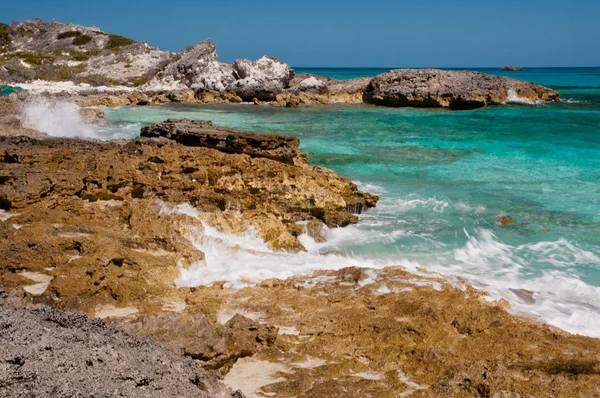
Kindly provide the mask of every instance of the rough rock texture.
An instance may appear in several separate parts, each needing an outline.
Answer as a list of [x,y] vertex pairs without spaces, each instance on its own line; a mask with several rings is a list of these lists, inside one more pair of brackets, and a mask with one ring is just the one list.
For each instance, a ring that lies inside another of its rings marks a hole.
[[373,78],[366,90],[364,96],[365,102],[378,105],[393,106],[438,107],[447,107],[453,109],[472,109],[491,104],[498,104],[507,102],[510,98],[511,94],[521,100],[534,102],[539,100],[548,101],[554,101],[559,99],[559,95],[556,91],[531,83],[503,77],[483,74],[478,72],[425,69],[420,70],[402,69],[388,72]]
[[275,99],[275,95],[284,91],[288,87],[290,80],[294,77],[294,72],[288,65],[277,60],[265,56],[254,62],[244,59],[234,61],[232,66],[237,79],[226,88],[226,90],[236,94],[246,101],[250,101],[255,98],[266,101],[270,101]]
[[261,157],[291,164],[296,161],[305,162],[306,154],[299,152],[299,141],[296,137],[288,136],[260,134],[245,132],[223,127],[214,127],[211,121],[207,121],[183,119],[170,119],[142,128],[141,137],[163,137],[173,140],[186,146],[197,146],[211,148],[228,153],[246,154],[252,157]]
[[[321,271],[309,277],[296,277],[285,280],[267,280],[256,287],[226,293],[220,288],[198,288],[188,296],[186,313],[201,311],[210,314],[227,309],[232,312],[260,314],[262,323],[279,326],[279,336],[273,346],[264,348],[252,357],[238,361],[224,379],[227,384],[250,394],[289,397],[399,397],[592,397],[600,395],[600,340],[572,335],[531,320],[510,315],[506,310],[508,302],[486,302],[482,292],[465,285],[455,287],[434,275],[408,273],[400,267],[390,267],[383,270],[348,268],[337,271]],[[252,368],[260,388],[246,375]]]
[[7,71],[0,71],[0,79],[13,82],[23,82],[36,80],[57,81],[73,81],[93,86],[111,86],[117,84],[133,87],[144,84],[176,58],[176,54],[150,47],[147,43],[141,42],[104,32],[97,28],[36,19],[13,23],[9,29],[11,43],[5,52],[0,55],[0,64]]
[[329,170],[310,166],[303,161],[293,165],[243,154],[230,154],[209,148],[184,146],[164,138],[106,142],[59,138],[35,138],[0,135],[0,209],[8,211],[6,221],[0,222],[0,278],[9,290],[24,284],[34,296],[34,301],[49,302],[62,308],[74,308],[92,315],[109,313],[117,309],[132,313],[139,311],[155,313],[181,299],[182,293],[175,288],[174,281],[180,274],[178,266],[186,267],[204,261],[204,254],[191,244],[190,237],[203,233],[203,227],[197,218],[162,211],[161,201],[173,206],[179,204],[193,205],[205,221],[225,231],[241,233],[253,226],[272,249],[294,251],[305,250],[297,237],[304,229],[295,222],[306,220],[335,227],[357,222],[358,217],[350,212],[375,206],[377,197],[359,191],[354,184]]
[[203,314],[192,316],[188,314],[164,313],[157,316],[151,316],[143,315],[131,320],[116,321],[119,327],[134,334],[144,336],[153,336],[165,345],[182,355],[188,356],[199,361],[205,369],[220,369],[224,374],[233,366],[238,359],[251,356],[265,348],[273,346],[277,338],[278,328],[267,326],[237,313],[222,326],[210,320]]
[[229,65],[221,63],[217,61],[218,55],[216,51],[216,45],[207,39],[184,51],[180,59],[175,62],[168,65],[160,77],[156,78],[165,81],[177,81],[188,87],[197,90],[209,90],[221,92],[225,90],[225,87],[235,80],[233,68]]
[[152,340],[134,336],[107,326],[103,320],[89,319],[83,314],[55,310],[48,307],[32,308],[15,307],[9,304],[6,299],[0,297],[0,397],[112,397],[116,396],[139,397],[239,397],[221,385],[214,374],[206,372],[189,358],[181,357],[159,346]]

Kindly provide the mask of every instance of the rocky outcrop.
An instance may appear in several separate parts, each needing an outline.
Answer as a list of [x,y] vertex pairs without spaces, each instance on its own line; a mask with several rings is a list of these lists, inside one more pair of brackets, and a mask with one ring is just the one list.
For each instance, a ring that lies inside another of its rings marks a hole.
[[186,146],[195,146],[211,148],[228,153],[246,154],[252,157],[261,157],[285,163],[292,164],[296,162],[306,162],[306,154],[299,151],[299,140],[295,137],[289,136],[258,134],[221,127],[214,127],[211,121],[207,121],[183,119],[168,119],[166,121],[142,128],[141,136],[153,138],[164,137],[177,142]]
[[500,68],[500,70],[507,71],[522,71],[523,69],[522,67],[516,66],[504,66]]
[[452,109],[473,109],[482,107],[486,105],[504,103],[514,98],[529,102],[558,100],[560,96],[556,91],[531,83],[499,76],[488,75],[476,72],[427,69],[417,70],[403,69],[388,72],[373,78],[366,89],[364,95],[365,102],[377,105],[399,107],[403,106],[424,107],[446,107]]
[[136,337],[110,327],[102,320],[88,318],[83,314],[52,309],[48,307],[32,308],[19,307],[9,304],[5,298],[0,297],[0,395],[5,398],[30,396],[49,397],[101,396],[154,397],[238,397],[242,396],[222,386],[216,376],[197,366],[192,359],[178,356],[147,338]]
[[254,62],[244,59],[234,61],[232,66],[235,74],[238,79],[229,85],[226,90],[236,94],[246,101],[250,101],[256,99],[263,101],[271,101],[275,99],[276,94],[283,92],[289,85],[290,80],[294,77],[294,72],[288,65],[277,60],[265,56]]
[[218,55],[216,51],[216,45],[207,39],[190,48],[186,49],[181,55],[180,59],[168,65],[157,79],[167,85],[173,82],[178,82],[195,90],[210,90],[220,92],[224,91],[229,84],[236,80],[234,76],[234,71],[231,65],[224,64],[217,61]]

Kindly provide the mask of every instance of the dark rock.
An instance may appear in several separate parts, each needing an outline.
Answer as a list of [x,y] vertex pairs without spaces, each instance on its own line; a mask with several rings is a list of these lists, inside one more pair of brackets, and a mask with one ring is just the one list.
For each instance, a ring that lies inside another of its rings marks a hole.
[[499,70],[506,71],[522,71],[523,69],[522,67],[516,66],[504,66]]
[[196,146],[212,148],[227,153],[247,154],[253,157],[262,157],[293,165],[295,159],[300,159],[306,156],[298,150],[299,141],[296,137],[260,134],[240,131],[222,127],[214,127],[210,121],[182,119],[169,119],[166,121],[142,128],[141,137],[164,137],[187,146]]

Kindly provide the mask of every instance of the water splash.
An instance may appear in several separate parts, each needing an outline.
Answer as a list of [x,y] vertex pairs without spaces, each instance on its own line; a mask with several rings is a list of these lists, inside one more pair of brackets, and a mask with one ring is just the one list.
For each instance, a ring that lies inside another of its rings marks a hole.
[[45,133],[51,136],[70,137],[81,137],[94,138],[96,135],[92,128],[84,122],[79,112],[80,107],[74,103],[58,102],[51,102],[45,99],[39,97],[27,103],[22,108],[22,119],[25,126]]

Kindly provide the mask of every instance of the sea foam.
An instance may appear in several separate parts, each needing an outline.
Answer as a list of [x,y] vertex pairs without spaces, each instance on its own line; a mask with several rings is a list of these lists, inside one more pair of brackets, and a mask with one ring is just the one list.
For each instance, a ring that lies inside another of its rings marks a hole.
[[97,135],[90,126],[84,122],[79,112],[79,106],[73,103],[61,102],[51,102],[42,98],[37,98],[29,102],[22,107],[22,120],[25,126],[45,133],[51,136],[74,137],[82,137],[93,138]]

